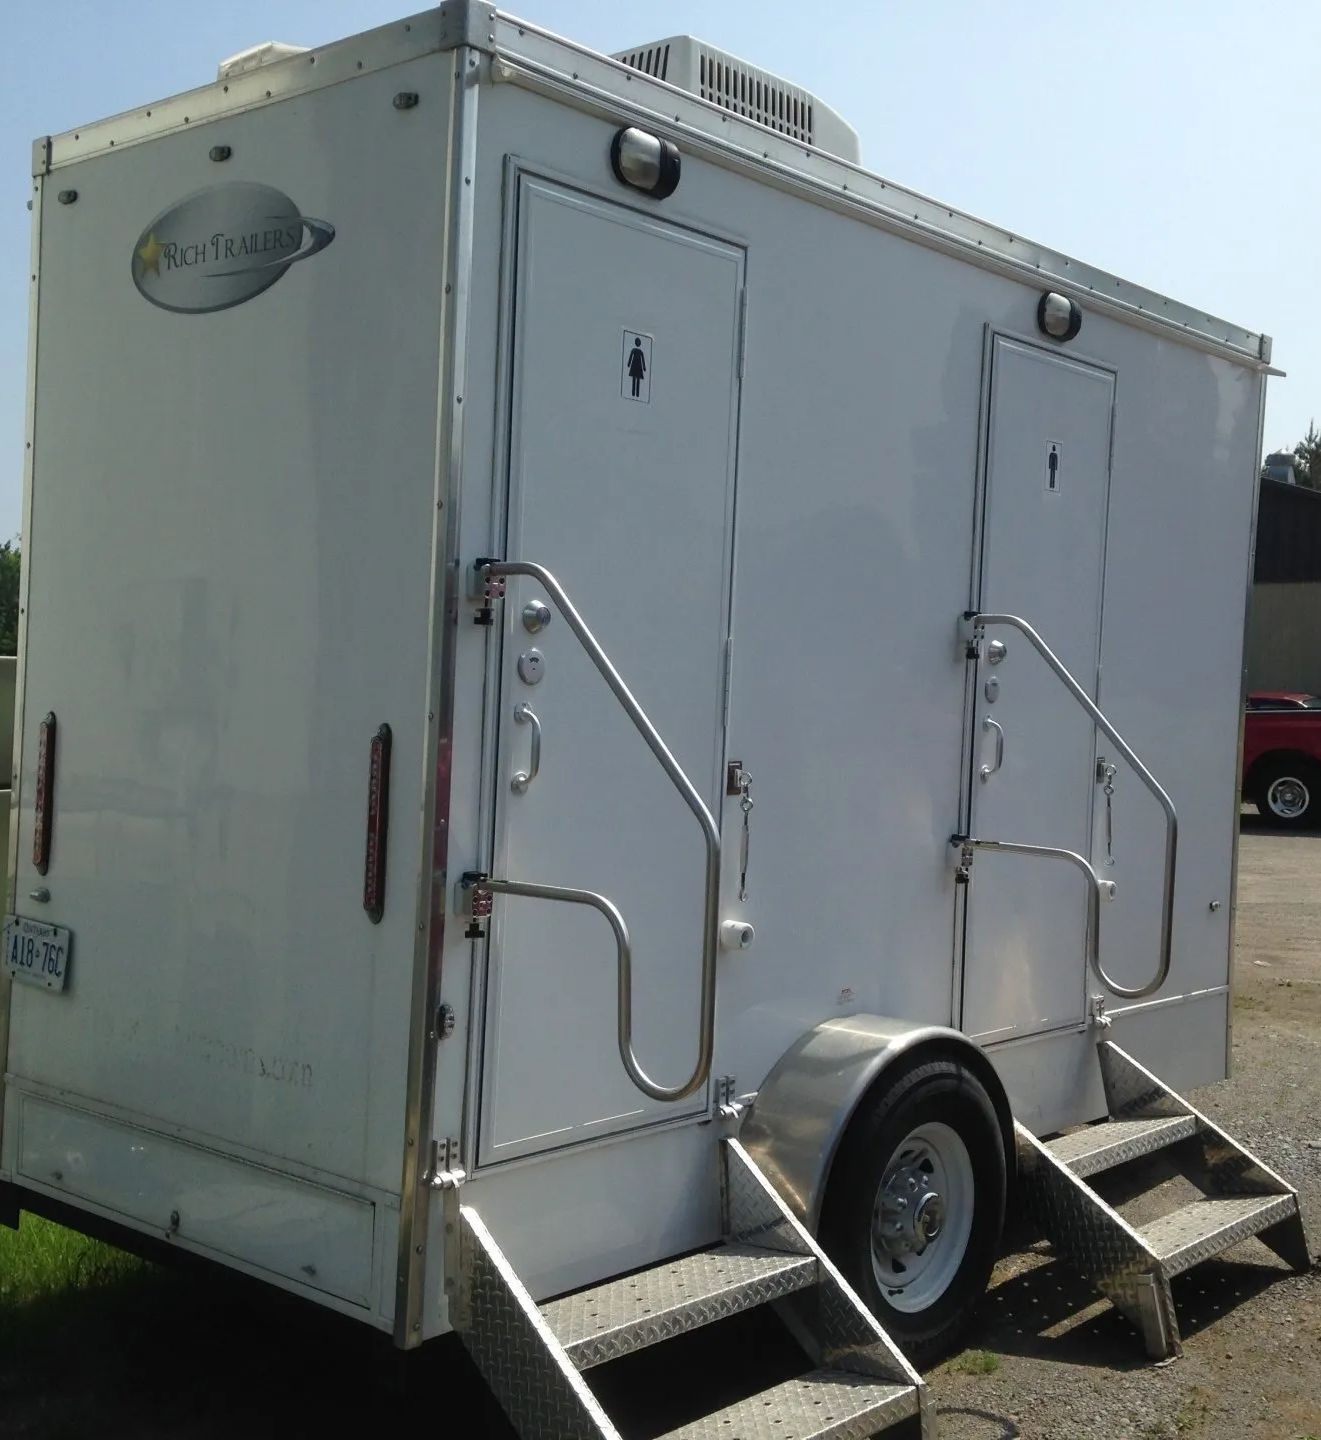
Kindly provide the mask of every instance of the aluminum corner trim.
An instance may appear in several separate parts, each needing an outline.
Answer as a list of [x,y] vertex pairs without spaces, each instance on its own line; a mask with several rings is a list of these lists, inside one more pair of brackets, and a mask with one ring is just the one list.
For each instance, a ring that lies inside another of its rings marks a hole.
[[[40,174],[31,181],[30,269],[24,425],[25,453],[22,483],[22,511],[21,534],[25,545],[30,547],[33,533],[33,493],[36,458],[36,433],[39,312],[45,179]],[[10,816],[6,853],[5,900],[7,913],[16,913],[19,860],[19,837],[23,800],[23,736],[25,727],[27,631],[30,608],[31,564],[21,566],[20,577]],[[13,981],[6,975],[0,982],[0,1163],[3,1163],[6,1098],[5,1076],[9,1073],[9,1037]]]
[[[433,1025],[441,1001],[442,967],[448,910],[450,772],[455,704],[455,672],[460,604],[458,561],[460,495],[464,461],[463,411],[458,400],[466,388],[469,285],[465,282],[472,263],[474,214],[472,187],[459,183],[475,160],[478,86],[465,80],[463,49],[452,58],[448,151],[449,191],[445,222],[445,301],[442,319],[436,442],[436,503],[433,539],[431,665],[428,681],[429,724],[425,762],[429,791],[422,817],[424,869],[419,889],[405,1113],[406,1142],[401,1179],[401,1204],[395,1292],[394,1339],[399,1348],[410,1348],[427,1338],[426,1303],[428,1274],[440,1263],[450,1276],[446,1247],[430,1245],[432,1186],[426,1162],[434,1136],[438,1048],[443,1038]],[[455,1169],[462,1161],[451,1155],[445,1168]]]
[[447,0],[440,7],[445,44],[444,48],[468,47],[487,52],[493,49],[496,36],[495,31],[497,12],[496,6],[483,0]]
[[49,135],[36,138],[32,146],[32,177],[42,177],[50,172],[53,138]]

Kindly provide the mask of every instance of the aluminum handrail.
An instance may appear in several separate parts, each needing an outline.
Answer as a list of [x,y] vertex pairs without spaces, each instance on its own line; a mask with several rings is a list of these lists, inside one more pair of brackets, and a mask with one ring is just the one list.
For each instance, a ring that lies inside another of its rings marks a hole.
[[603,914],[612,926],[616,939],[619,989],[617,1015],[619,1052],[628,1075],[637,1088],[656,1101],[679,1102],[699,1089],[709,1078],[714,1048],[715,997],[719,931],[720,832],[712,814],[555,576],[545,567],[532,562],[488,559],[477,562],[478,576],[491,580],[524,575],[542,586],[683,799],[700,826],[706,848],[703,917],[698,1057],[690,1078],[676,1086],[662,1086],[649,1078],[633,1051],[631,949],[627,928],[620,912],[607,898],[591,891],[494,879],[485,882],[490,890],[592,906]]
[[982,839],[974,836],[956,835],[951,837],[951,845],[968,849],[995,850],[1068,861],[1084,871],[1090,882],[1088,889],[1088,961],[1095,973],[1109,986],[1101,964],[1099,945],[1100,899],[1114,899],[1117,888],[1116,884],[1098,875],[1091,863],[1081,854],[1064,848],[1007,841]]
[[[1172,951],[1172,929],[1178,834],[1177,814],[1170,797],[1081,685],[1028,621],[1014,614],[965,612],[963,618],[974,634],[996,624],[1016,628],[1033,646],[1071,695],[1108,738],[1162,807],[1165,817],[1165,843],[1160,955],[1157,971],[1148,983],[1135,987],[1121,985],[1105,973],[1097,948],[1092,955],[1092,967],[1100,981],[1117,996],[1128,999],[1138,999],[1152,994],[1162,986],[1169,974]],[[1097,881],[1101,883],[1089,863],[1079,857]],[[1000,848],[1026,848],[1005,844]]]

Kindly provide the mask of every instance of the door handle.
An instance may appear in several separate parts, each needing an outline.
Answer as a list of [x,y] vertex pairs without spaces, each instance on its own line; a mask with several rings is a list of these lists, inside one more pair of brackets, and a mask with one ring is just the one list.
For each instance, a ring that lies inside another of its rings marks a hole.
[[994,731],[996,736],[996,745],[995,762],[993,766],[981,765],[980,770],[980,780],[984,783],[1002,767],[1004,759],[1005,738],[1002,726],[992,716],[986,716],[983,722],[983,729],[988,732]]
[[529,725],[531,729],[531,737],[529,769],[516,772],[511,781],[511,788],[516,793],[525,793],[533,780],[537,777],[540,768],[542,731],[540,721],[530,705],[522,701],[514,708],[513,717],[516,723]]

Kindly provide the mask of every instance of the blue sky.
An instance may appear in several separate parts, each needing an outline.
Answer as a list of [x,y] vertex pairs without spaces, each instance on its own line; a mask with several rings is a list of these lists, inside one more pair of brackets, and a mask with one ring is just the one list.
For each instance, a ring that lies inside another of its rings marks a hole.
[[[1321,6],[1303,0],[1111,0],[1102,5],[1074,0],[935,0],[905,5],[843,0],[817,8],[776,0],[674,0],[668,4],[597,0],[508,0],[515,13],[605,51],[689,31],[816,91],[858,129],[868,168],[1141,283],[1275,337],[1275,360],[1290,376],[1272,383],[1265,438],[1269,448],[1294,443],[1321,409],[1321,271],[1315,258],[1321,227],[1311,161],[1321,129],[1321,92],[1310,77],[1321,43]],[[220,58],[263,39],[322,44],[416,10],[409,0],[245,0],[147,7],[124,0],[0,1],[0,537],[19,530],[27,308],[28,188],[31,140],[207,82]]]

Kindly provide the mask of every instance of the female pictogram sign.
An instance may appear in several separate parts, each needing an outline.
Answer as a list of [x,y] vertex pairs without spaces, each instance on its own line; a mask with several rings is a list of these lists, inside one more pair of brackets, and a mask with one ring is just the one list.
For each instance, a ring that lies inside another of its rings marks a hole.
[[652,374],[652,357],[653,339],[650,335],[632,330],[625,330],[623,341],[623,360],[621,382],[621,395],[627,399],[649,404]]

